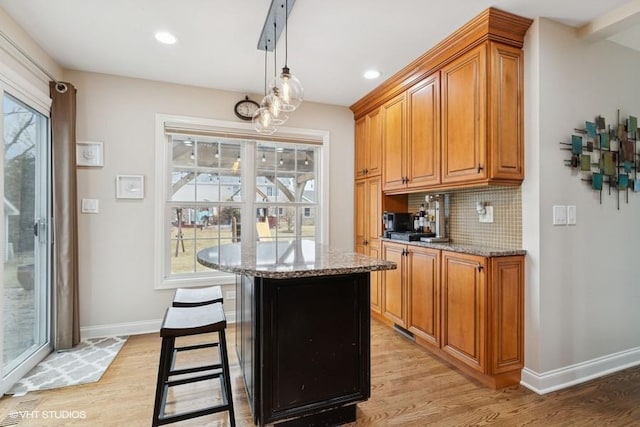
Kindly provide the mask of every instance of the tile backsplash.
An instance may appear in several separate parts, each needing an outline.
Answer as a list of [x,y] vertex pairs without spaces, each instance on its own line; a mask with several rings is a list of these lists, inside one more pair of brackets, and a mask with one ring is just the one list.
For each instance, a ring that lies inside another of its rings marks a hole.
[[[448,193],[448,201],[445,205],[445,210],[448,219],[447,230],[452,241],[457,244],[481,246],[504,249],[522,249],[522,231],[521,192],[520,187],[493,187],[488,189],[466,190],[456,190]],[[477,201],[493,207],[494,223],[481,223],[476,209]],[[409,213],[419,211],[420,204],[424,203],[427,192],[410,194],[408,200]]]

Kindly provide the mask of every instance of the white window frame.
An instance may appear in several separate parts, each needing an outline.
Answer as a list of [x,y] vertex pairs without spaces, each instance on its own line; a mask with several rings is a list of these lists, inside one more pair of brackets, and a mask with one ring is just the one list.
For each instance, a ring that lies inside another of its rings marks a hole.
[[[154,268],[155,272],[154,289],[169,289],[184,287],[234,284],[236,279],[234,274],[213,271],[209,274],[196,273],[192,276],[187,274],[182,277],[166,276],[167,266],[170,260],[167,256],[170,250],[165,227],[167,223],[166,195],[170,184],[168,138],[165,132],[165,124],[169,123],[182,125],[186,128],[207,128],[222,132],[226,131],[230,134],[244,133],[246,135],[252,135],[256,133],[251,124],[211,119],[156,113],[155,145],[155,154],[155,223]],[[317,166],[321,176],[316,185],[317,202],[321,212],[317,226],[319,230],[317,237],[320,243],[329,244],[329,179],[330,133],[325,130],[280,127],[273,140],[278,141],[278,134],[290,138],[298,138],[302,141],[311,138],[322,142]],[[255,197],[250,197],[250,189],[255,187],[254,166],[254,159],[246,153],[247,149],[243,147],[242,152],[243,161],[242,176],[243,187],[242,199],[244,203],[241,222],[242,230],[250,230],[242,234],[243,238],[256,240],[256,236],[254,212],[256,208]]]

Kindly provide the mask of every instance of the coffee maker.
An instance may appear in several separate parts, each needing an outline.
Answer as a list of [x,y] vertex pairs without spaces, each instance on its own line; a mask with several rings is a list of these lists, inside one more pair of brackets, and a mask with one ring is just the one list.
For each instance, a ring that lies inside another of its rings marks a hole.
[[385,237],[389,238],[392,232],[408,232],[412,230],[412,221],[411,214],[407,213],[395,212],[388,212],[386,210],[383,214],[384,234]]
[[446,234],[445,199],[444,194],[438,194],[434,195],[429,195],[425,198],[428,203],[427,220],[429,227],[436,235],[432,237],[421,237],[420,240],[424,242],[433,243],[444,242],[448,242],[449,238]]

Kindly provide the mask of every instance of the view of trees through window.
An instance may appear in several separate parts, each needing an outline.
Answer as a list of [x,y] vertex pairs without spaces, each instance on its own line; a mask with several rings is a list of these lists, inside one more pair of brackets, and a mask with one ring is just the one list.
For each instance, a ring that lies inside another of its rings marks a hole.
[[[285,143],[175,135],[168,138],[171,147],[170,166],[170,182],[168,186],[166,215],[169,221],[170,276],[212,271],[197,262],[196,253],[205,248],[240,241],[246,238],[268,241],[302,238],[316,240],[317,197],[315,192],[317,175],[316,161],[319,151],[318,146]],[[244,155],[254,158],[252,169],[246,171]],[[242,230],[243,223],[246,227],[253,223],[252,230]]]

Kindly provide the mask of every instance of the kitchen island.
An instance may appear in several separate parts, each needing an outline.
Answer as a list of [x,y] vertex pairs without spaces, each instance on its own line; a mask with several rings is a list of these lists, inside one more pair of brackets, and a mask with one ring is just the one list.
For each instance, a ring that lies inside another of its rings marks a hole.
[[307,240],[286,241],[233,243],[201,250],[197,256],[199,263],[211,268],[236,274],[236,348],[254,421],[258,425],[273,423],[283,426],[308,425],[337,425],[356,420],[356,402],[368,400],[370,393],[370,302],[369,271],[395,269],[395,263],[335,249]]

